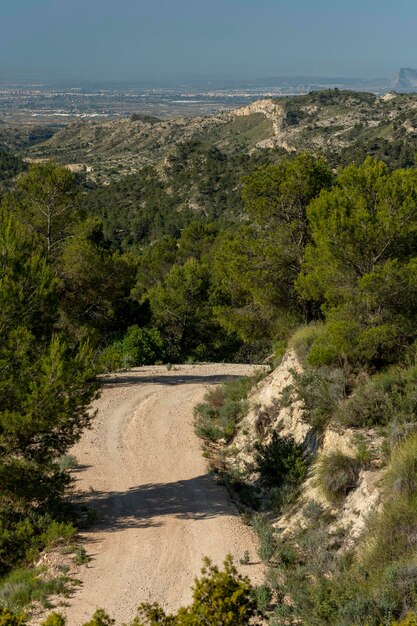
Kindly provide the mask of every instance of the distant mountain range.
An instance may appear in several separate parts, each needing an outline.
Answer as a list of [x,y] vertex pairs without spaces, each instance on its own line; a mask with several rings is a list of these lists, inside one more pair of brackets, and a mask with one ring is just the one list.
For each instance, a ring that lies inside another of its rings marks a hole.
[[[375,93],[381,95],[391,91],[396,91],[399,93],[408,93],[417,91],[417,69],[412,68],[401,68],[393,78],[381,78],[363,79],[340,77],[307,77],[303,76],[289,77],[281,77],[257,80],[252,82],[253,87],[262,88],[279,88],[285,94],[289,94],[308,93],[312,91],[319,91],[331,88],[338,88],[342,90],[365,91]],[[245,86],[249,87],[252,84],[249,82]]]

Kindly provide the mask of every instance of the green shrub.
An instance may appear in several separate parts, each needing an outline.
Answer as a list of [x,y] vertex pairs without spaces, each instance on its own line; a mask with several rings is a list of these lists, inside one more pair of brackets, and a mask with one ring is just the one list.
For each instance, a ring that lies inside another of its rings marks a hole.
[[272,370],[277,368],[281,363],[286,353],[287,349],[287,343],[285,340],[281,340],[276,343],[273,347],[272,359],[268,359],[268,363]]
[[339,610],[350,596],[352,587],[355,583],[354,578],[348,584],[344,580],[342,585],[339,580],[341,568],[337,554],[340,547],[340,540],[335,532],[331,532],[323,520],[312,527],[304,525],[294,528],[292,535],[280,538],[275,557],[276,565],[268,575],[268,581],[273,591],[276,600],[273,623],[277,625],[294,624],[306,624],[316,626],[340,624],[338,617]]
[[384,570],[380,586],[388,590],[391,596],[395,599],[396,607],[396,615],[403,615],[412,608],[416,608],[417,604],[417,566],[412,557],[410,561],[398,561],[388,565]]
[[261,369],[252,376],[242,377],[235,379],[226,380],[224,384],[224,393],[225,399],[229,399],[237,402],[246,399],[249,393],[252,388],[264,375]]
[[356,440],[356,459],[360,467],[366,469],[371,469],[371,463],[376,457],[376,451],[370,446],[369,442],[359,435]]
[[16,614],[12,612],[5,608],[0,607],[0,626],[26,626],[27,620],[26,615],[22,614]]
[[164,361],[165,357],[165,350],[164,341],[159,331],[155,328],[141,328],[135,325],[129,327],[123,339],[115,341],[102,350],[99,359],[99,364],[102,369],[107,372],[139,366],[156,364]]
[[115,624],[115,620],[110,617],[103,609],[99,609],[95,611],[91,620],[83,624],[83,626],[112,626]]
[[359,474],[359,463],[354,457],[346,455],[340,451],[335,451],[327,454],[323,454],[319,459],[317,464],[316,477],[317,484],[325,496],[332,502],[336,504],[341,502],[346,495],[356,486]]
[[14,612],[18,612],[31,605],[33,601],[38,601],[44,606],[48,606],[48,596],[60,594],[68,595],[70,588],[70,581],[66,577],[52,578],[48,579],[41,575],[42,570],[26,569],[20,568],[13,571],[0,581],[0,606],[5,608]]
[[386,423],[391,418],[390,409],[390,400],[389,395],[377,381],[371,379],[365,383],[361,384],[350,397],[340,404],[335,416],[336,420],[346,426],[366,428],[374,425]]
[[214,424],[205,420],[200,417],[197,417],[195,423],[195,432],[198,437],[205,440],[212,441],[217,441],[223,438],[223,431]]
[[227,399],[222,407],[218,410],[219,420],[219,424],[224,436],[227,441],[231,440],[235,434],[236,426],[238,422],[248,411],[248,403],[244,400],[239,400]]
[[[179,609],[175,615],[167,615],[160,605],[156,604],[144,603],[139,606],[137,615],[131,626],[197,626],[201,625],[242,626],[248,626],[253,623],[252,619],[259,614],[254,590],[248,578],[240,575],[234,565],[231,557],[227,555],[222,570],[212,564],[209,559],[205,559],[200,578],[195,579],[193,590],[193,600],[191,605]],[[110,626],[109,622],[91,623],[85,626]]]
[[366,531],[362,539],[360,548],[361,560],[369,571],[377,569],[381,570],[389,564],[414,555],[417,548],[417,501],[404,495],[399,494],[385,502],[381,510],[374,512],[368,520]]
[[315,367],[331,366],[339,363],[341,359],[340,356],[340,352],[333,342],[326,329],[320,336],[319,334],[311,347],[307,358],[307,362],[310,366]]
[[77,459],[74,455],[69,454],[65,454],[58,458],[57,463],[61,471],[67,471],[75,468],[78,464]]
[[254,596],[255,600],[258,610],[261,614],[265,614],[272,600],[272,592],[270,588],[266,585],[262,585],[254,588]]
[[417,614],[415,613],[409,612],[404,618],[399,621],[392,622],[392,626],[417,626]]
[[125,367],[130,367],[155,364],[164,360],[164,341],[159,331],[155,328],[140,328],[136,325],[129,327],[123,340],[123,361]]
[[392,455],[386,477],[387,484],[393,497],[400,494],[403,494],[410,498],[417,496],[417,434],[413,434],[396,447]]
[[69,542],[74,536],[76,532],[75,526],[70,522],[62,522],[55,520],[51,520],[50,515],[46,515],[42,518],[45,529],[40,536],[40,544],[44,547],[49,547],[58,542]]
[[39,551],[59,541],[69,541],[75,533],[75,527],[69,522],[56,520],[49,514],[41,514],[35,510],[28,509],[24,511],[5,503],[0,500],[0,577],[4,575],[18,563],[25,562],[34,559]]
[[304,419],[315,429],[319,432],[323,431],[326,426],[332,418],[340,400],[344,397],[345,393],[346,381],[344,373],[341,369],[324,367],[318,369],[309,367],[300,373],[293,372],[293,384],[289,386],[289,391],[295,393],[298,398],[302,401],[305,414]]
[[315,500],[309,500],[305,505],[303,509],[303,515],[308,522],[310,528],[314,528],[323,524],[330,523],[334,519],[332,515],[324,509],[323,505]]
[[[377,590],[367,589],[365,579],[364,582],[364,590],[356,590],[351,599],[345,598],[343,603],[338,612],[339,616],[338,624],[342,626],[350,626],[353,624],[363,624],[367,626],[379,626],[389,624],[395,616],[397,611],[397,605],[395,599],[390,595],[390,590],[382,587]],[[350,584],[345,578],[344,582],[348,585]]]
[[262,561],[269,562],[274,555],[277,547],[274,530],[267,518],[260,514],[256,514],[252,520],[252,525],[258,537],[260,543],[258,549],[258,554]]
[[65,626],[66,622],[66,618],[60,614],[53,612],[43,621],[41,626]]
[[214,411],[222,408],[225,402],[225,387],[222,385],[217,385],[209,388],[205,395],[205,402],[208,407]]
[[299,327],[293,334],[288,341],[288,348],[294,350],[299,358],[305,362],[313,344],[323,332],[324,324],[317,322],[310,323],[311,324]]
[[204,402],[199,404],[194,408],[195,424],[195,431],[198,436],[204,439],[215,441],[223,438],[229,442],[234,436],[237,424],[248,410],[248,404],[246,398],[250,390],[257,380],[257,377],[244,377],[236,380],[228,380],[221,386],[210,388],[205,395]]
[[416,387],[417,379],[415,366],[408,369],[393,367],[383,372],[378,374],[361,383],[350,397],[340,404],[335,418],[345,425],[362,428],[377,425],[385,425],[391,422],[402,423],[412,421],[417,421],[417,392]]
[[227,470],[223,464],[220,474],[224,484],[233,497],[238,499],[238,500],[244,507],[248,507],[252,510],[258,510],[260,504],[258,491],[252,483],[246,480],[245,472],[235,467],[227,467]]
[[248,565],[250,562],[250,554],[248,550],[245,550],[242,557],[239,561],[241,565]]
[[302,445],[296,443],[292,435],[282,436],[275,431],[269,444],[256,443],[255,448],[256,452],[255,456],[256,468],[260,475],[260,479],[263,484],[269,487],[281,487],[286,484],[294,488],[301,484],[305,478],[307,471],[307,467],[304,450]]
[[101,370],[105,372],[111,372],[116,371],[122,369],[123,365],[123,341],[115,341],[110,345],[105,347],[101,352],[99,356],[98,363]]
[[87,553],[84,547],[79,545],[76,549],[75,554],[74,561],[76,565],[82,565],[88,563],[91,559],[91,558]]

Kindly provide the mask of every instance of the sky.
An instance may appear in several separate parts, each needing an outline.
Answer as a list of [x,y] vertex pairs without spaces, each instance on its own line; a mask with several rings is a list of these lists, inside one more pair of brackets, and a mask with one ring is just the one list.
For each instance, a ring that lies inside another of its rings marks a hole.
[[34,0],[0,0],[0,77],[8,77],[163,80],[172,79],[225,78],[244,79],[286,76],[334,76],[367,78],[392,76],[401,66],[417,67],[417,0]]

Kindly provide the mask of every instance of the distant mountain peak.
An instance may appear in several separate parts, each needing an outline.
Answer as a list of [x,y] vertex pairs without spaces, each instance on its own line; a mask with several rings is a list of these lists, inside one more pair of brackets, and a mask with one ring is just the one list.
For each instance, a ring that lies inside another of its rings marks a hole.
[[406,67],[400,69],[394,80],[392,88],[398,92],[413,92],[417,91],[417,69]]

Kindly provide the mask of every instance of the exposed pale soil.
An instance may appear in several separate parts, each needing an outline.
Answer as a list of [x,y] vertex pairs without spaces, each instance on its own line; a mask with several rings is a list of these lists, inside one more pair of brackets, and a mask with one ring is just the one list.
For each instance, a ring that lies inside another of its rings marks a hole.
[[132,619],[136,608],[142,601],[156,601],[172,611],[191,600],[190,588],[201,567],[203,556],[207,555],[220,565],[227,553],[231,553],[238,562],[246,549],[255,563],[238,567],[255,582],[262,582],[262,570],[256,555],[256,540],[250,528],[243,524],[225,489],[208,473],[206,462],[201,453],[200,444],[193,431],[193,408],[203,397],[208,385],[219,383],[227,376],[240,376],[252,373],[254,367],[247,365],[205,364],[179,366],[169,372],[166,367],[147,367],[106,377],[103,392],[95,406],[98,412],[92,429],[86,432],[73,451],[80,465],[77,474],[76,490],[100,515],[98,524],[82,534],[81,541],[93,560],[80,571],[82,585],[75,593],[64,610],[68,617],[68,626],[79,626],[99,607],[105,608],[119,623]]
[[[254,459],[257,441],[268,442],[276,429],[282,436],[292,435],[297,443],[304,443],[309,450],[317,450],[318,455],[339,451],[354,457],[357,449],[357,430],[329,425],[319,441],[304,418],[302,402],[293,398],[289,404],[280,405],[279,402],[288,386],[293,382],[293,373],[302,371],[302,363],[293,350],[289,350],[278,367],[259,383],[252,393],[250,400],[250,409],[239,425],[239,431],[231,445],[227,456],[230,469],[236,468],[245,475],[248,482],[255,482],[257,477]],[[315,468],[313,465],[308,479],[304,482],[296,507],[292,507],[289,513],[278,518],[273,525],[285,534],[289,534],[301,524],[305,524],[303,513],[304,505],[313,499],[337,516],[335,525],[345,530],[344,548],[352,547],[363,530],[369,513],[378,506],[381,498],[381,479],[384,471],[381,467],[380,455],[382,440],[374,429],[361,429],[361,435],[368,448],[373,451],[375,459],[370,468],[361,470],[356,487],[349,493],[342,508],[334,508],[326,499],[316,484]],[[259,433],[259,420],[263,413],[265,419],[262,436]]]

